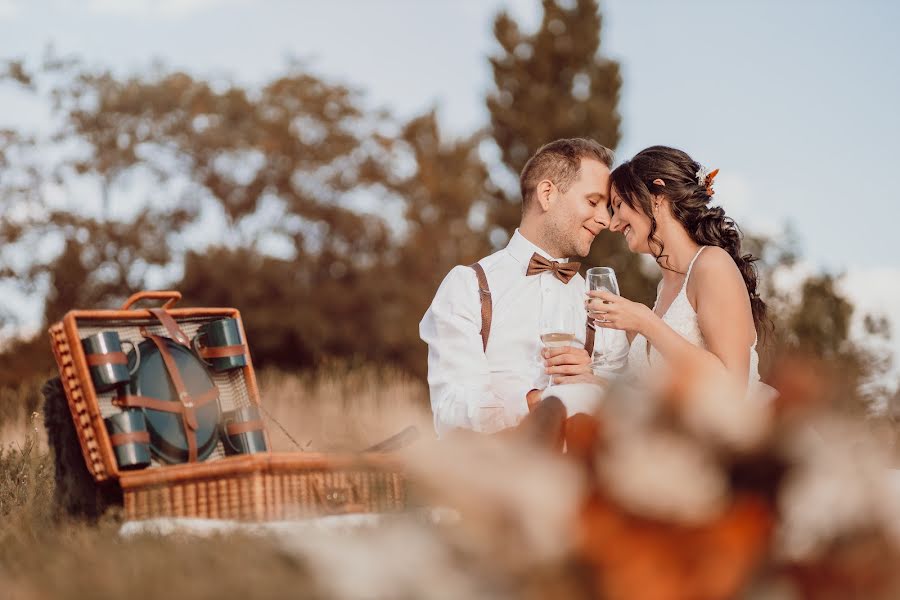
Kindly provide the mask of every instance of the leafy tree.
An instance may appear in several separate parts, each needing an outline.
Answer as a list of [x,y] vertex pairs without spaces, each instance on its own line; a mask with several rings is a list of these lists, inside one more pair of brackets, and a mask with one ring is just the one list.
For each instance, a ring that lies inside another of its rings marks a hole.
[[825,272],[815,273],[804,277],[791,286],[777,286],[774,281],[776,274],[794,269],[800,254],[796,234],[789,226],[780,236],[773,238],[757,235],[746,236],[745,245],[754,255],[761,257],[760,271],[762,294],[767,304],[771,322],[768,334],[761,341],[764,374],[786,356],[805,356],[822,361],[832,378],[829,390],[830,402],[841,409],[853,412],[879,411],[887,405],[890,392],[887,387],[886,376],[892,360],[879,349],[879,342],[889,339],[891,333],[888,321],[881,315],[867,314],[862,316],[866,338],[860,339],[853,337],[851,327],[855,314],[855,306],[838,288],[839,276]]
[[[484,137],[480,133],[446,142],[440,131],[433,111],[407,122],[399,138],[399,146],[411,159],[416,169],[405,177],[391,179],[389,184],[396,196],[403,199],[403,234],[391,267],[392,278],[380,278],[383,317],[380,337],[390,341],[391,358],[404,365],[412,365],[414,372],[425,376],[426,350],[418,336],[418,322],[428,307],[439,284],[450,269],[459,264],[471,264],[491,251],[490,234],[491,226],[486,216],[496,194],[486,166],[478,154]],[[401,322],[408,324],[401,328],[396,326]]]
[[[433,111],[401,123],[385,113],[367,109],[359,92],[313,75],[297,64],[259,88],[217,83],[162,67],[125,78],[50,54],[35,66],[12,60],[0,68],[0,83],[50,103],[52,122],[50,132],[0,131],[0,281],[45,298],[45,325],[73,307],[112,307],[137,289],[172,286],[181,290],[190,305],[237,306],[242,312],[256,363],[308,368],[331,356],[392,364],[423,375],[425,356],[416,327],[442,277],[455,265],[469,263],[492,251],[498,230],[508,235],[519,221],[521,201],[516,192],[498,189],[481,157],[486,145],[497,144],[505,170],[518,175],[527,157],[546,141],[562,137],[588,136],[614,149],[620,139],[619,66],[599,55],[601,20],[596,0],[543,1],[544,17],[536,33],[523,33],[510,15],[500,13],[493,24],[500,51],[491,58],[495,86],[486,99],[492,120],[488,130],[450,140],[440,131]],[[852,303],[837,290],[835,276],[817,273],[789,294],[772,285],[773,273],[792,264],[799,254],[789,234],[778,239],[748,235],[747,248],[760,257],[764,292],[775,324],[767,365],[784,352],[806,352],[829,360],[843,375],[835,396],[858,408],[885,396],[877,385],[888,365],[874,347],[851,338]],[[649,303],[655,295],[655,280],[616,234],[601,233],[586,263],[614,266],[624,295]],[[39,337],[6,346],[0,386],[49,367],[46,339]],[[888,336],[885,320],[870,315],[866,321],[870,336]]]
[[[257,363],[310,367],[329,355],[390,362],[423,374],[425,357],[417,338],[417,325],[441,276],[456,263],[475,259],[489,251],[486,222],[476,223],[489,201],[487,171],[479,157],[480,135],[445,143],[432,112],[399,125],[383,113],[365,109],[358,93],[310,75],[296,65],[258,90],[231,85],[223,88],[184,73],[158,69],[151,74],[121,78],[88,70],[76,61],[53,60],[30,72],[20,65],[8,68],[6,80],[38,96],[49,87],[59,127],[44,139],[7,135],[6,147],[33,150],[46,146],[77,147],[49,165],[19,163],[23,190],[0,186],[20,216],[0,225],[0,243],[23,256],[46,239],[54,239],[59,250],[20,261],[3,260],[0,275],[31,291],[48,290],[44,320],[50,322],[72,307],[113,306],[129,294],[156,281],[182,290],[188,304],[238,306],[243,312]],[[85,180],[96,182],[102,200],[93,211],[70,202],[59,206],[41,192],[49,181],[70,187]],[[134,181],[152,192],[134,205]],[[24,155],[10,151],[0,157]]]
[[[501,52],[490,58],[495,86],[486,99],[491,118],[490,133],[500,149],[503,162],[512,173],[518,175],[529,157],[542,145],[555,139],[569,137],[589,137],[614,150],[620,139],[620,117],[617,109],[621,80],[618,64],[599,55],[602,21],[596,0],[577,0],[566,5],[556,0],[543,0],[543,17],[539,29],[533,33],[523,33],[510,15],[502,11],[494,20],[494,33]],[[622,237],[605,231],[595,241],[584,267],[603,265],[615,267],[623,295],[650,304],[655,296],[655,276],[648,274],[643,258],[629,252]],[[515,190],[494,204],[490,220],[510,235],[521,216],[521,199]]]

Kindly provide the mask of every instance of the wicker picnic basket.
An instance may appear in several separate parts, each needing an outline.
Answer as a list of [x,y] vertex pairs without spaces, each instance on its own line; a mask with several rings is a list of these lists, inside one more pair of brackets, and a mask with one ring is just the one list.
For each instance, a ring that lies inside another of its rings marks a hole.
[[[167,328],[160,322],[159,309],[136,309],[133,305],[144,300],[165,300],[162,309],[187,336],[193,336],[203,324],[228,317],[237,320],[242,340],[246,341],[238,310],[231,308],[171,308],[182,296],[177,291],[153,291],[134,294],[119,310],[72,310],[50,328],[51,343],[60,374],[59,381],[45,387],[49,413],[55,389],[61,406],[63,393],[71,419],[70,437],[77,438],[86,471],[94,487],[123,505],[125,518],[190,517],[264,521],[358,512],[387,512],[403,509],[407,503],[406,481],[400,462],[389,453],[329,454],[309,452],[272,452],[227,456],[220,440],[205,460],[168,465],[154,457],[149,467],[138,470],[119,469],[104,419],[120,411],[114,392],[97,392],[81,340],[100,331],[116,331],[122,340],[136,343],[148,333],[165,337]],[[261,405],[254,369],[247,351],[245,367],[211,374],[222,411]],[[58,461],[66,456],[65,423],[48,422],[48,430]],[[58,465],[57,481],[60,477],[59,469],[73,471],[83,465]]]

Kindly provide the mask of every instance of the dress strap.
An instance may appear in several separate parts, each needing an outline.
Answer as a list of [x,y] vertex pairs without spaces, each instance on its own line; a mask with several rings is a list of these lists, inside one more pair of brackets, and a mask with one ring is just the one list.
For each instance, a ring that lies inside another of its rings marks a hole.
[[687,285],[692,269],[697,259],[702,251],[704,250],[706,246],[701,246],[698,250],[693,258],[690,263],[684,280],[683,289],[685,289]]

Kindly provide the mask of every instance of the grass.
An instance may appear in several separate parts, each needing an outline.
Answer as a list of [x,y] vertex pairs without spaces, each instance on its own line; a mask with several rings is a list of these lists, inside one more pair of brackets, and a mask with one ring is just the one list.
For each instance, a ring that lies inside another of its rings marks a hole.
[[[113,510],[94,525],[71,520],[55,512],[53,466],[41,422],[39,380],[0,391],[0,598],[112,598],[135,597],[160,598],[190,596],[199,598],[252,597],[322,597],[311,579],[307,565],[302,558],[259,536],[235,534],[198,538],[187,536],[140,536],[123,540],[118,534],[120,518]],[[412,381],[393,374],[386,378],[367,368],[338,379],[328,374],[292,375],[274,372],[261,374],[261,387],[269,411],[293,437],[312,447],[356,446],[391,430],[398,407],[406,414],[423,414],[424,389]],[[284,433],[273,427],[273,443],[278,449],[294,449]],[[340,430],[339,419],[350,410],[359,412],[344,430]],[[373,429],[367,429],[364,415],[373,416]]]
[[[271,371],[258,374],[266,413],[282,427],[269,427],[274,450],[359,450],[412,424],[419,427],[425,437],[407,457],[410,476],[421,483],[430,503],[457,506],[465,518],[438,525],[421,513],[393,516],[382,525],[342,530],[307,529],[262,536],[248,532],[194,536],[186,534],[119,536],[121,517],[114,509],[94,523],[73,520],[55,512],[53,464],[42,431],[38,380],[4,392],[0,444],[0,598],[236,598],[592,598],[597,582],[583,561],[572,559],[578,532],[571,529],[578,517],[587,482],[575,464],[547,451],[484,437],[464,437],[461,443],[431,443],[431,418],[425,385],[395,372],[365,368],[348,370],[335,363],[313,373],[295,374]],[[861,548],[879,557],[896,556],[893,542],[864,536],[854,545],[855,514],[881,510],[858,491],[883,464],[863,457],[865,427],[822,429],[830,447],[816,459],[805,458],[792,485],[800,507],[816,507],[831,529],[817,529],[815,533],[833,535],[839,560],[811,562],[817,569],[802,571],[812,581],[842,574],[840,560],[852,563]],[[649,456],[630,473],[605,473],[614,489],[618,477],[625,493],[648,486],[660,490],[654,510],[671,510],[678,497],[665,491],[697,482],[691,456],[710,447],[671,429],[662,437],[650,429],[634,433],[647,440],[630,451],[619,443],[618,455]],[[742,599],[801,597],[796,583],[786,583],[784,572],[769,566],[746,589]],[[834,496],[821,501],[815,497],[837,472],[846,480],[827,488],[832,495],[849,490],[862,509],[844,503],[846,527],[834,529]],[[716,419],[746,419],[747,412],[715,413]],[[665,529],[643,525],[642,538]],[[866,588],[865,597],[889,597],[896,587],[881,595]],[[652,458],[654,446],[671,456]],[[610,443],[615,444],[615,422],[610,421]],[[720,469],[725,460],[703,467]],[[801,524],[809,511],[801,511],[797,522]],[[668,463],[667,472],[652,470]],[[872,519],[863,524],[871,533]]]
[[415,425],[426,435],[432,435],[433,428],[427,389],[422,383],[397,372],[372,368],[344,369],[339,362],[326,365],[316,372],[297,374],[269,371],[260,374],[259,381],[265,414],[276,422],[276,426],[268,428],[274,449],[285,451],[312,449],[323,451],[360,450],[396,433],[408,425]]
[[46,450],[46,438],[41,421],[42,416],[40,412],[43,402],[40,390],[42,383],[52,374],[48,373],[44,376],[36,376],[14,386],[4,387],[0,385],[0,444],[6,445],[13,444],[23,444],[31,438],[31,443],[37,443],[41,449]]
[[[465,548],[465,540],[423,520],[421,515],[397,516],[389,527],[331,533],[282,534],[279,539],[242,532],[207,536],[144,534],[126,538],[119,536],[120,515],[113,509],[94,524],[71,519],[55,511],[52,457],[42,433],[40,412],[27,417],[25,409],[8,412],[0,445],[0,598],[166,598],[173,597],[216,598],[420,597],[433,587],[433,597],[476,597],[521,596],[509,582],[498,577]],[[428,436],[431,425],[426,390],[420,383],[395,373],[363,368],[344,373],[337,364],[313,374],[261,373],[260,384],[267,410],[288,432],[271,427],[274,449],[295,450],[291,437],[308,450],[360,449],[414,423]],[[554,585],[561,580],[556,569],[535,570],[515,585],[537,581]],[[31,408],[38,386],[33,389],[20,388],[10,392],[7,401],[28,400],[21,405]],[[371,550],[393,545],[395,552],[370,560]],[[426,565],[420,572],[407,570],[407,562]],[[345,570],[365,575],[347,579]],[[372,569],[380,560],[384,569]],[[18,423],[8,415],[19,415]]]
[[[119,536],[120,515],[113,509],[95,523],[72,520],[55,512],[52,459],[41,433],[40,414],[29,419],[21,409],[18,424],[7,420],[0,458],[0,598],[163,598],[188,596],[198,598],[415,598],[580,597],[584,589],[573,566],[551,557],[536,562],[527,552],[501,564],[484,553],[509,539],[497,534],[498,527],[523,529],[514,517],[491,518],[492,526],[475,528],[437,525],[420,513],[392,517],[387,526],[325,532],[283,533],[276,537],[234,533],[207,536],[143,534],[126,538]],[[294,439],[305,449],[328,450],[361,449],[412,424],[419,426],[426,443],[432,428],[424,385],[394,372],[364,368],[345,371],[337,363],[310,374],[260,373],[260,386],[267,412],[285,428],[270,427],[274,449],[295,450]],[[513,495],[494,497],[491,515],[507,512]],[[502,489],[501,478],[481,478],[479,485]],[[17,389],[15,399],[32,398],[35,390]],[[556,520],[549,520],[541,535],[552,538]],[[451,476],[465,478],[468,465]]]

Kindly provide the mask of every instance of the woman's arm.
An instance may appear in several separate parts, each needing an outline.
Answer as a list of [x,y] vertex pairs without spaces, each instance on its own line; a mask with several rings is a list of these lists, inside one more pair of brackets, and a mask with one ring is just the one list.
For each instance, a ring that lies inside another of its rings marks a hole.
[[695,299],[694,304],[697,313],[699,326],[708,350],[718,358],[735,380],[746,386],[749,376],[750,350],[756,338],[750,299],[743,279],[731,256],[723,248],[711,247],[706,249],[696,263],[688,286],[693,289]]
[[589,296],[603,300],[605,304],[592,303],[590,310],[605,311],[606,322],[597,322],[598,326],[641,333],[669,364],[691,370],[726,370],[740,385],[745,386],[748,380],[750,348],[752,344],[752,315],[745,285],[731,257],[722,249],[711,247],[696,261],[688,287],[689,296],[694,296],[698,321],[707,349],[696,346],[681,336],[646,306],[605,292],[591,292]]

